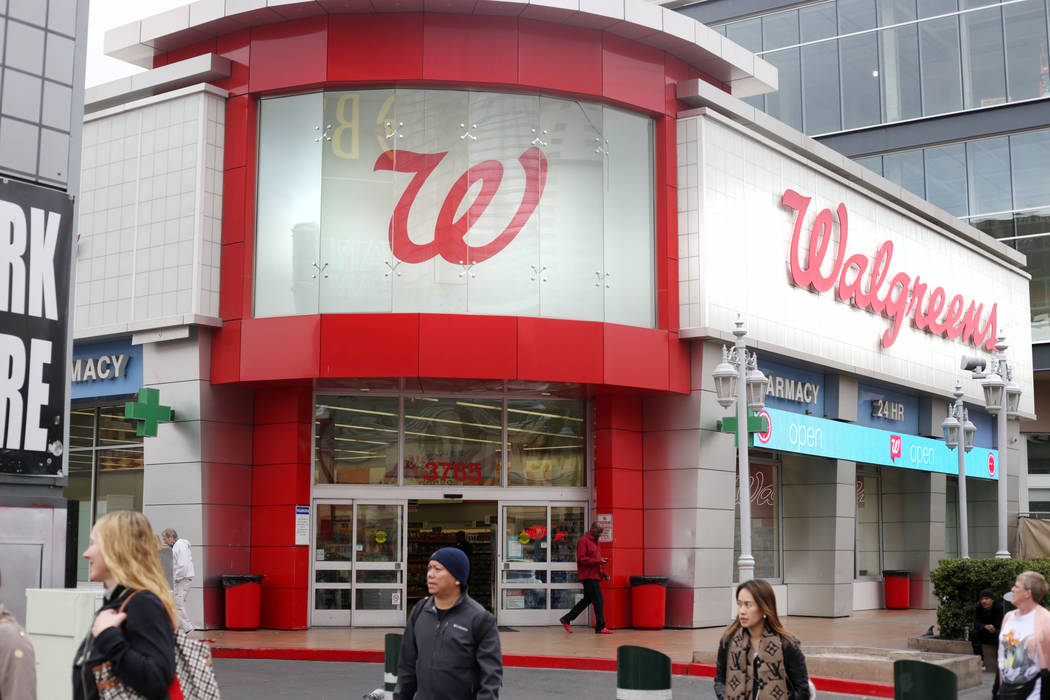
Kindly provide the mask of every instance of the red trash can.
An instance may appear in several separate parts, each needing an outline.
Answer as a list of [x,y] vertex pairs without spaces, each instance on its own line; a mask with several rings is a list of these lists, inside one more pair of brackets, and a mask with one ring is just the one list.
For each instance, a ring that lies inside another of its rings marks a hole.
[[884,582],[885,605],[887,609],[906,609],[910,607],[910,572],[898,570],[883,570]]
[[230,629],[257,629],[260,624],[261,594],[261,581],[264,575],[250,574],[229,574],[221,576],[224,589],[225,613],[225,628]]
[[632,603],[632,627],[639,629],[661,629],[665,626],[666,604],[666,589],[667,577],[645,576],[630,576]]

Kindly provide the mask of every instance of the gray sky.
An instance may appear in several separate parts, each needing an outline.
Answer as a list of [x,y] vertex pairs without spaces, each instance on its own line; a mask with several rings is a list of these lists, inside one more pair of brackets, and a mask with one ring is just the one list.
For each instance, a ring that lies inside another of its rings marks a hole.
[[86,70],[86,86],[90,87],[144,70],[119,60],[103,56],[103,38],[106,30],[177,7],[189,4],[191,0],[90,0],[89,25]]

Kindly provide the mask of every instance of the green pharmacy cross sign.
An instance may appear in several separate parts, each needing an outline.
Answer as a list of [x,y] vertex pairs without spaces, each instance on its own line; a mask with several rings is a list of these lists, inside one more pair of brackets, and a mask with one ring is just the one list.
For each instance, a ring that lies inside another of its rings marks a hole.
[[125,402],[125,417],[139,421],[136,427],[136,435],[141,436],[156,436],[159,422],[171,422],[174,418],[174,412],[170,407],[159,404],[159,390],[151,388],[140,388],[137,402]]

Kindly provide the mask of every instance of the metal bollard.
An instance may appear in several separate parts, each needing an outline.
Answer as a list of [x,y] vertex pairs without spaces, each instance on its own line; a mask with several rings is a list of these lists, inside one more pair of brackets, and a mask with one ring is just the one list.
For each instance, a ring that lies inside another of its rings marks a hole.
[[385,700],[392,700],[394,691],[397,681],[397,677],[399,654],[403,635],[396,633],[387,633],[385,637],[384,682]]
[[672,699],[671,682],[671,660],[667,655],[644,647],[624,645],[617,648],[617,700],[668,700]]
[[954,700],[958,697],[957,686],[957,679],[954,673],[946,668],[925,662],[913,660],[896,660],[894,664],[894,700]]

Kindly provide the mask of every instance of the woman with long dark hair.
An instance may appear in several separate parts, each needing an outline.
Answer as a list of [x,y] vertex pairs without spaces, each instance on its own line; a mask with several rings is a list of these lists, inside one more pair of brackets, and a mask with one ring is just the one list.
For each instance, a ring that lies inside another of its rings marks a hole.
[[719,644],[714,690],[719,700],[808,700],[811,696],[804,656],[798,640],[784,628],[777,614],[775,593],[767,581],[759,579],[742,582],[736,589],[738,615],[728,627]]

